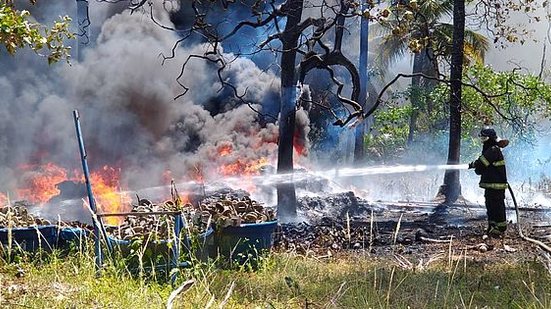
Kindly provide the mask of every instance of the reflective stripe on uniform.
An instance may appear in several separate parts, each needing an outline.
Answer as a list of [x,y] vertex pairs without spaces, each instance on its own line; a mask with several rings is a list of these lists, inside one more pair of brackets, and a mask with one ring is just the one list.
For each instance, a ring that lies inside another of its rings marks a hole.
[[500,166],[505,166],[505,160],[501,160],[499,161],[493,162],[492,164],[497,167]]
[[490,189],[500,190],[504,190],[508,188],[508,183],[479,183],[479,185],[481,188]]
[[479,159],[486,167],[490,165],[489,161],[482,155],[479,158]]

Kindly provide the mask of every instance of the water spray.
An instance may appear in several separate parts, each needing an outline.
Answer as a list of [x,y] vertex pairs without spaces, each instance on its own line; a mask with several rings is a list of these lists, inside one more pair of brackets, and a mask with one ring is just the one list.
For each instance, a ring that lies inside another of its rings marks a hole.
[[344,177],[365,176],[369,175],[392,174],[398,173],[421,172],[433,170],[468,170],[468,164],[459,164],[457,165],[409,165],[387,166],[377,166],[353,168],[334,169],[329,171],[325,171],[313,173],[328,177],[334,176],[339,177]]
[[[280,183],[301,182],[313,178],[319,177],[328,179],[332,179],[346,177],[356,177],[373,175],[421,172],[436,170],[468,170],[468,164],[458,164],[456,165],[408,165],[386,166],[374,166],[351,168],[333,169],[329,170],[297,172],[282,174],[276,174],[255,176],[251,177],[253,182],[265,185],[274,185]],[[232,177],[230,178],[225,178],[224,181],[239,181],[242,177]]]
[[[256,185],[267,186],[273,186],[284,183],[296,183],[309,180],[322,178],[327,179],[332,179],[350,177],[357,177],[374,175],[408,173],[421,172],[439,170],[468,170],[468,164],[464,164],[448,165],[444,164],[442,165],[407,165],[385,166],[386,165],[335,169],[316,171],[296,171],[292,173],[278,174],[268,174],[249,176],[240,176],[224,177],[221,179],[222,183],[238,186],[243,183],[244,179]],[[133,190],[118,192],[120,194],[128,194],[139,191],[149,191],[150,193],[157,192],[165,192],[171,188],[171,184],[145,188],[137,190]],[[220,181],[213,183],[193,181],[187,181],[174,184],[180,188],[191,188],[199,184],[206,185],[216,186]],[[80,199],[68,200],[66,202],[76,201]]]

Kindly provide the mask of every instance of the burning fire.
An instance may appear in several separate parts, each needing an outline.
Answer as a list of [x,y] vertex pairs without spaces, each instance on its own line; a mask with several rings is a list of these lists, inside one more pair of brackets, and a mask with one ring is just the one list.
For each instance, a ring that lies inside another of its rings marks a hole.
[[[19,168],[22,176],[17,192],[17,199],[24,199],[34,204],[44,204],[56,197],[64,195],[58,186],[61,182],[73,182],[78,185],[84,183],[84,177],[82,172],[76,171],[71,172],[53,163],[48,163],[41,165],[24,165]],[[252,193],[256,190],[256,185],[253,181],[253,177],[261,174],[262,168],[270,163],[268,158],[264,156],[248,157],[240,155],[232,143],[226,143],[212,149],[211,161],[217,162],[217,167],[211,170],[204,170],[199,162],[189,173],[188,177],[200,183],[212,172],[218,176],[227,177],[236,176],[240,177],[238,186]],[[121,169],[109,166],[105,166],[97,170],[92,171],[90,176],[93,191],[97,206],[101,213],[111,213],[126,212],[130,210],[132,199],[128,193],[120,193],[127,189],[121,186]],[[167,183],[172,181],[174,174],[168,169],[161,177]],[[184,204],[190,201],[189,193],[185,192],[179,192],[180,202]],[[306,154],[299,140],[294,147],[300,157]],[[7,195],[0,193],[0,205],[7,203]],[[122,218],[110,217],[116,220]]]
[[217,157],[223,158],[224,163],[220,164],[216,169],[217,174],[225,177],[238,176],[242,178],[239,184],[240,188],[246,190],[251,193],[256,191],[256,186],[252,180],[252,176],[260,175],[261,171],[261,168],[269,164],[267,157],[253,158],[248,158],[240,157],[235,153],[231,144],[225,144],[218,147],[216,153]]
[[[20,167],[23,176],[22,185],[17,191],[18,198],[26,200],[34,204],[42,204],[46,203],[61,193],[57,185],[65,181],[70,181],[78,183],[84,183],[84,177],[82,173],[76,172],[70,173],[75,176],[70,177],[67,170],[52,163],[48,163],[43,165],[24,165]],[[107,166],[104,166],[99,170],[92,172],[90,176],[94,195],[99,209],[103,212],[123,212],[129,210],[131,200],[128,194],[124,193],[120,193],[120,169]],[[0,203],[4,203],[4,195],[0,193]]]
[[218,148],[218,154],[222,157],[227,156],[232,153],[233,149],[234,148],[230,145],[223,145]]
[[7,205],[8,203],[8,199],[7,195],[6,195],[2,193],[0,193],[0,207],[3,207]]
[[216,170],[217,174],[224,176],[252,176],[259,175],[261,168],[269,163],[267,157],[261,157],[257,159],[250,159],[238,157],[236,158],[233,148],[232,144],[224,144],[217,147],[216,152],[216,156],[224,158],[225,163],[221,164]]
[[246,161],[238,159],[234,162],[224,165],[218,168],[219,175],[227,176],[254,176],[260,174],[260,169],[264,166],[268,164],[268,159],[263,157],[255,160]]
[[307,156],[308,152],[308,150],[305,146],[304,141],[304,136],[303,138],[298,130],[296,130],[293,137],[293,146],[296,154],[298,154],[300,156]]
[[17,195],[21,198],[23,198],[34,204],[41,204],[45,203],[55,196],[59,195],[60,191],[56,185],[68,179],[66,170],[52,163],[48,163],[43,165],[24,165],[20,166],[20,170],[22,171],[23,179],[22,178],[23,186],[17,190]]
[[101,170],[92,172],[90,176],[92,187],[98,208],[105,213],[112,213],[128,211],[130,210],[131,200],[130,196],[126,193],[120,193],[120,168],[115,168],[107,166],[103,166]]

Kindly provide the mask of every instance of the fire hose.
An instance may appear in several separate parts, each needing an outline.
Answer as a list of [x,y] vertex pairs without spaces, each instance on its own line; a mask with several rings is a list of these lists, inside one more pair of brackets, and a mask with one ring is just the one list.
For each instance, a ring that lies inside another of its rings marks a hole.
[[538,240],[525,236],[522,230],[520,222],[520,214],[519,207],[516,200],[514,193],[510,185],[508,183],[508,188],[515,206],[515,210],[517,219],[517,230],[520,237],[525,240],[535,244],[539,246],[543,249],[550,253],[551,253],[551,247],[550,247],[544,243]]

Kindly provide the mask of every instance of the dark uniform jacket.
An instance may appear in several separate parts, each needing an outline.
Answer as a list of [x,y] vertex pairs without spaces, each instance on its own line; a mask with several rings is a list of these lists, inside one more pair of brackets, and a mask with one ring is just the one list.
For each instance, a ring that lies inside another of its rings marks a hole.
[[475,169],[475,173],[482,176],[479,185],[479,187],[487,189],[504,190],[508,188],[505,164],[505,161],[503,155],[499,146],[495,143],[486,145],[485,142],[482,155],[477,160],[473,162]]

